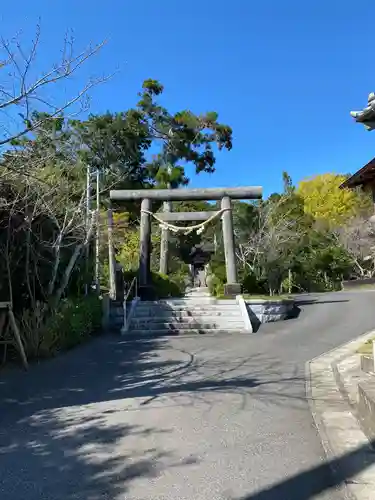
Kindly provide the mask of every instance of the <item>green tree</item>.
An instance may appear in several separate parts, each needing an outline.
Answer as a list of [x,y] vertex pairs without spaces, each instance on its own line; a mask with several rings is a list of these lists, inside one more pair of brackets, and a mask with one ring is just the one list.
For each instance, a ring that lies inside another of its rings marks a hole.
[[338,244],[334,234],[326,230],[323,231],[316,228],[311,228],[297,243],[291,256],[290,268],[294,276],[294,283],[300,291],[323,291],[338,288],[343,277],[348,276],[353,268],[353,262],[349,254],[343,246]]
[[291,176],[285,171],[284,172],[283,170],[282,175],[284,190],[284,194],[288,194],[292,193],[295,189],[295,187],[293,184]]
[[[91,115],[85,122],[75,121],[70,123],[77,135],[76,141],[80,146],[80,154],[86,163],[99,168],[105,172],[107,181],[111,184],[115,182],[122,187],[137,184],[141,187],[171,184],[174,188],[188,183],[183,164],[193,163],[196,173],[205,172],[213,173],[215,162],[214,148],[231,150],[232,146],[232,132],[231,128],[218,122],[218,116],[216,112],[197,115],[188,110],[172,113],[158,103],[157,99],[163,92],[164,88],[158,81],[149,79],[144,82],[136,107],[124,112],[110,113],[103,115]],[[152,158],[147,157],[151,147],[160,149]]]

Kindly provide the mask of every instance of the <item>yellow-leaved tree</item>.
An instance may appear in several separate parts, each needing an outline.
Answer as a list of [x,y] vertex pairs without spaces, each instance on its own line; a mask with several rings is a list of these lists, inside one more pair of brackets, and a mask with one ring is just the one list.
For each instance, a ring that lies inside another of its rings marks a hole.
[[306,213],[313,216],[316,220],[326,222],[329,226],[342,224],[353,216],[369,212],[371,205],[371,201],[369,195],[360,191],[345,188],[341,190],[340,186],[346,180],[347,176],[331,173],[326,173],[302,180],[298,185],[296,192],[302,198],[304,205],[304,209]]

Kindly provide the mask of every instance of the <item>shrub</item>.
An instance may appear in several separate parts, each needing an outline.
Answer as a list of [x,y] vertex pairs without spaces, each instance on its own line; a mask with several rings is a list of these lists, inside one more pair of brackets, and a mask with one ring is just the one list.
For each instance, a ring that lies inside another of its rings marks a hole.
[[173,282],[179,287],[181,293],[185,291],[186,286],[190,284],[191,282],[189,267],[186,263],[181,263],[176,270],[170,273],[169,272],[168,278]]
[[100,299],[95,295],[90,295],[73,301],[68,299],[62,303],[56,313],[51,316],[49,321],[45,323],[48,331],[59,340],[59,349],[68,349],[80,343],[101,327],[102,311],[102,304]]
[[218,296],[223,296],[224,294],[224,281],[214,274],[212,274],[208,282],[210,294],[217,297]]
[[294,279],[293,275],[292,275],[284,278],[281,283],[280,290],[281,293],[288,293],[289,291],[293,291],[294,287]]
[[44,305],[35,311],[24,311],[20,319],[22,337],[25,347],[26,353],[29,358],[48,357],[55,355],[57,352],[71,348],[85,340],[101,328],[102,314],[102,304],[100,298],[95,295],[88,295],[90,296],[62,300],[55,311],[47,311]]
[[20,326],[20,332],[27,356],[27,357],[32,359],[38,357],[43,339],[43,332],[44,324],[48,311],[48,307],[46,303],[41,302],[37,302],[33,310],[29,309],[24,309],[18,318]]
[[109,265],[108,258],[101,263],[100,283],[100,287],[101,291],[107,292],[109,291],[110,283]]
[[254,294],[261,294],[268,293],[267,280],[260,280],[256,278],[254,274],[249,273],[244,276],[242,283],[243,293]]
[[218,256],[213,256],[213,257],[210,262],[209,266],[211,273],[215,276],[224,284],[226,283],[226,269],[224,260]]
[[161,273],[152,273],[152,282],[154,289],[156,297],[160,299],[164,298],[173,297],[177,297],[181,296],[183,291],[182,289],[182,285],[174,281],[167,276]]
[[[168,276],[161,273],[151,272],[151,280],[156,299],[161,299],[171,297],[178,297],[182,295],[184,290],[185,286],[182,280],[184,275],[176,275]],[[124,271],[124,281],[126,282],[126,286],[129,287],[133,279],[138,276],[138,271]],[[130,300],[134,297],[135,289],[133,288],[130,293],[128,299]]]

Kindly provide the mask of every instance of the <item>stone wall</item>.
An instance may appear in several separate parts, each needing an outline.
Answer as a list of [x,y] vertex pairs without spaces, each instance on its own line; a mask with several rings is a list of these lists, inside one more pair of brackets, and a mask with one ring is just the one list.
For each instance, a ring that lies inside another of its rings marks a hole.
[[258,322],[263,323],[285,320],[292,315],[295,305],[294,300],[290,299],[282,300],[276,300],[253,299],[249,300],[246,300],[246,304],[251,321],[254,323]]
[[358,381],[358,396],[356,401],[358,409],[358,414],[363,428],[368,438],[374,441],[375,437],[375,382],[374,357],[372,353],[368,353],[364,354],[360,354],[360,374],[354,379]]
[[375,377],[368,377],[367,380],[361,381],[358,385],[358,412],[361,423],[364,430],[366,434],[369,439],[374,440],[375,438]]

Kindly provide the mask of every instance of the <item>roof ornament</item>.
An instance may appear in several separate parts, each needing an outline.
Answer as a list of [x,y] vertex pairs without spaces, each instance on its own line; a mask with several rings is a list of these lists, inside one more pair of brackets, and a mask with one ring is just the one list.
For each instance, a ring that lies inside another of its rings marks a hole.
[[363,110],[359,111],[351,111],[350,114],[355,120],[358,123],[362,123],[367,130],[371,131],[375,129],[375,93],[371,92],[368,97],[368,105]]

